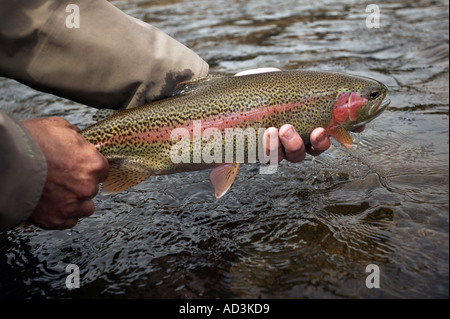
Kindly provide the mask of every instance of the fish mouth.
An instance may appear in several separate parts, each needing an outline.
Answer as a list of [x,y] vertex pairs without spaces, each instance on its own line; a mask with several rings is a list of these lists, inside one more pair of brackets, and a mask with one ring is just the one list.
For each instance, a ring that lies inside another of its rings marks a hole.
[[391,101],[389,100],[391,99],[384,99],[386,100],[381,100],[378,102],[373,104],[370,108],[368,112],[368,115],[371,117],[377,116],[378,115],[384,111],[387,108]]
[[381,100],[375,103],[371,106],[370,107],[367,113],[367,115],[368,115],[364,121],[356,122],[358,123],[353,123],[347,127],[348,130],[352,130],[370,122],[378,116],[387,108],[391,101],[388,99],[384,99],[386,100]]

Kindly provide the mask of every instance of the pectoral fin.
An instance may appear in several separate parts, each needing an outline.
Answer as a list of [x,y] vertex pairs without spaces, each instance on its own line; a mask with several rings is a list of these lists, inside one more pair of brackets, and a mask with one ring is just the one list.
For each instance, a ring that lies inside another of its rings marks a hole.
[[109,160],[109,168],[108,175],[106,179],[103,183],[103,192],[108,193],[117,193],[127,189],[147,179],[152,175],[152,171],[137,161],[132,159],[126,158],[119,158],[115,159]]
[[347,130],[343,127],[342,126],[338,126],[328,130],[328,134],[334,138],[344,146],[345,148],[349,149],[353,146],[353,141],[350,135]]
[[216,198],[222,197],[228,190],[231,186],[239,170],[240,164],[236,163],[237,164],[225,164],[215,168],[212,170],[209,176],[211,182],[214,188]]

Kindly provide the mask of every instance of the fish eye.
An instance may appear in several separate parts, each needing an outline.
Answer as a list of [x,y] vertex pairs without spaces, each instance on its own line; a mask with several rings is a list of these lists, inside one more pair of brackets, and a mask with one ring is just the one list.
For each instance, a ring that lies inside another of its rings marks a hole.
[[369,94],[369,98],[372,100],[376,99],[380,94],[381,93],[377,90],[372,90]]

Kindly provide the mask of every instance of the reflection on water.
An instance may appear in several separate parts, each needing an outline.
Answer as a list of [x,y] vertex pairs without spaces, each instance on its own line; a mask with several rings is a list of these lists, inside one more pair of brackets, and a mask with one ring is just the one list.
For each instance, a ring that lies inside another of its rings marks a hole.
[[[273,66],[283,69],[303,68],[341,71],[373,77],[385,83],[390,89],[391,107],[358,137],[356,147],[348,151],[337,145],[316,159],[309,157],[301,164],[282,163],[276,175],[259,175],[257,166],[249,165],[242,168],[232,188],[223,199],[215,200],[208,180],[208,172],[189,173],[154,178],[125,192],[110,196],[99,195],[96,199],[97,212],[69,231],[45,231],[34,228],[18,229],[0,235],[0,296],[28,297],[130,297],[173,298],[280,297],[409,298],[448,297],[448,195],[448,112],[448,1],[386,1],[381,4],[380,29],[367,29],[365,6],[361,2],[311,1],[166,1],[124,0],[112,2],[129,14],[155,25],[195,50],[210,63],[212,73],[232,73],[256,67]],[[9,80],[0,80],[0,106],[21,119],[39,116],[62,116],[80,127],[88,126],[95,111],[75,103],[31,90]],[[70,263],[80,266],[81,288],[69,291],[65,287],[65,266]],[[381,274],[380,289],[367,289],[365,267],[370,264],[379,265]]]

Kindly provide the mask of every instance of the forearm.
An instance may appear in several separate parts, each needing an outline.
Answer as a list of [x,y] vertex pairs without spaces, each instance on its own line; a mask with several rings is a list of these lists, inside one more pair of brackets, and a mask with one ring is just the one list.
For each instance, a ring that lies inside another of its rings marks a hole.
[[66,19],[69,14],[64,10],[72,1],[51,0],[47,1],[1,0],[0,7],[0,75],[13,78],[34,88],[98,108],[128,108],[147,103],[152,100],[170,95],[177,83],[183,81],[207,75],[209,66],[194,52],[154,27],[125,14],[104,0],[81,0],[76,2],[80,10],[80,28],[66,28]]
[[39,200],[46,180],[47,170],[46,160],[38,145],[31,137],[27,130],[20,124],[4,113],[0,111],[0,231],[4,231],[14,227],[28,219]]

